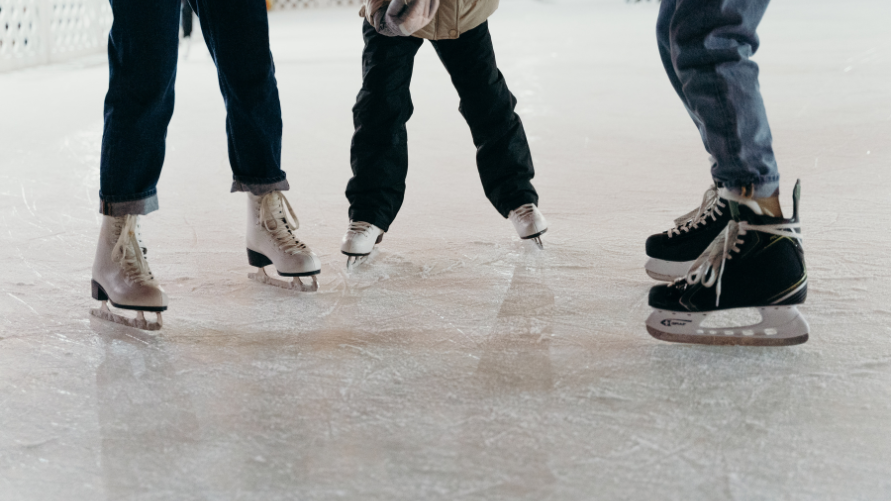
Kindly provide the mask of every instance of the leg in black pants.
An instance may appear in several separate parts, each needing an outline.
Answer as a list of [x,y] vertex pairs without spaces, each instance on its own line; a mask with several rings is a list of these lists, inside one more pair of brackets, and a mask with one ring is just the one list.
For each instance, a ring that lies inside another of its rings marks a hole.
[[498,69],[487,21],[480,26],[461,35],[459,39],[432,41],[433,46],[451,77],[452,81],[460,96],[460,111],[470,127],[474,143],[477,148],[477,166],[486,196],[503,217],[507,217],[510,211],[526,203],[538,203],[538,196],[530,181],[535,175],[530,149],[520,117],[515,113],[516,99],[507,87],[504,77]]
[[403,204],[408,163],[406,123],[414,112],[409,89],[412,74],[414,58],[424,40],[413,37],[388,37],[381,35],[366,21],[363,27],[365,46],[363,54],[363,84],[353,110],[355,130],[351,145],[351,164],[354,175],[348,183],[346,193],[350,206],[350,220],[368,222],[386,231]]
[[[412,37],[386,37],[379,34],[366,21],[363,28],[365,47],[363,54],[363,85],[353,109],[355,130],[351,146],[351,164],[354,175],[348,184],[346,193],[351,205],[349,215],[351,220],[369,222],[387,232],[403,202],[408,163],[406,123],[413,111],[409,88],[415,56],[424,40]],[[534,174],[530,151],[520,119],[514,112],[516,101],[497,68],[487,23],[461,35],[460,39],[432,42],[461,97],[460,110],[470,126],[477,153],[478,168],[486,195],[500,213],[506,217],[511,210],[526,203],[537,203],[537,195],[530,181]]]

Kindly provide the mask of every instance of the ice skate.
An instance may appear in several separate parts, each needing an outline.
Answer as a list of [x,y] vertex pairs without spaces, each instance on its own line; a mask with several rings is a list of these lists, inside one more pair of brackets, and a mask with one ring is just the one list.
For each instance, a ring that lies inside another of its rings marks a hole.
[[[137,214],[119,217],[103,216],[98,246],[92,270],[91,290],[93,298],[102,302],[100,308],[91,309],[91,315],[113,322],[145,330],[159,330],[162,325],[162,311],[167,310],[168,298],[151,273],[146,257],[147,250],[141,241]],[[108,303],[121,310],[136,310],[135,319],[109,309]],[[144,312],[156,312],[156,320],[152,323],[145,318]]]
[[[701,205],[696,209],[676,219],[674,227],[662,233],[651,235],[646,242],[646,253],[649,258],[645,266],[646,273],[654,279],[670,282],[686,275],[692,264],[726,226],[730,218],[726,200],[719,195],[717,187],[713,185],[704,193]],[[742,211],[749,210],[743,206]]]
[[347,256],[347,268],[349,269],[365,261],[375,246],[381,242],[385,232],[376,226],[367,222],[357,221],[350,221],[349,227],[342,240],[341,252]]
[[548,224],[545,218],[536,205],[532,203],[528,203],[516,208],[509,213],[508,218],[514,226],[520,238],[526,240],[532,240],[541,249],[543,249],[543,244],[540,236],[548,230]]
[[[247,254],[250,265],[257,267],[257,272],[247,275],[251,279],[266,284],[286,289],[307,292],[316,292],[319,287],[317,276],[321,270],[320,260],[305,244],[298,239],[295,233],[299,226],[299,222],[290,204],[281,192],[274,191],[261,196],[248,194],[248,219],[246,237]],[[291,282],[267,276],[264,267],[273,264],[279,276],[292,278]],[[312,282],[304,283],[300,277],[308,277]]]
[[[648,332],[656,338],[667,341],[698,344],[775,346],[801,344],[807,341],[809,328],[796,306],[805,302],[807,291],[807,274],[801,240],[798,209],[801,185],[797,183],[793,195],[794,213],[791,219],[756,214],[752,210],[744,218],[738,201],[728,200],[727,205],[731,218],[716,238],[694,262],[684,277],[670,284],[654,286],[650,291],[648,304],[655,309],[646,322]],[[760,322],[734,327],[704,327],[703,322],[717,311],[750,308],[757,310],[761,318]]]

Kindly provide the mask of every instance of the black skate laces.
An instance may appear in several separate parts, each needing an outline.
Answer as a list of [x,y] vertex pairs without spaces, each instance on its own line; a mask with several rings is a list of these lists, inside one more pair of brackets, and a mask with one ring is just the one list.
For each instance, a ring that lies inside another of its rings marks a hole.
[[115,219],[115,226],[120,232],[116,243],[112,250],[112,261],[118,263],[123,270],[128,281],[143,285],[157,285],[148,264],[146,257],[147,249],[142,245],[137,215],[128,215]]
[[726,203],[721,200],[718,194],[718,189],[714,184],[704,193],[702,203],[698,208],[674,220],[675,226],[667,231],[669,238],[682,232],[686,233],[697,228],[701,224],[705,224],[708,217],[711,217],[713,221],[717,221],[717,216],[723,215],[721,209],[726,207]]
[[748,231],[754,231],[791,238],[801,241],[800,222],[795,218],[793,222],[776,224],[755,224],[738,220],[738,210],[734,202],[730,202],[734,218],[730,220],[724,230],[716,237],[705,251],[694,261],[685,278],[687,284],[692,285],[700,283],[707,288],[716,285],[716,301],[715,306],[719,308],[723,276],[726,262],[733,258],[732,254],[740,251],[739,245],[745,242],[740,237],[746,235]]
[[[260,200],[259,220],[264,227],[274,238],[283,252],[293,255],[309,251],[308,247],[297,238],[293,231],[299,228],[299,221],[290,204],[281,192],[274,191],[264,195]],[[288,213],[292,217],[293,223],[288,219]],[[287,212],[283,211],[284,207],[288,208]],[[270,228],[270,223],[275,225]]]

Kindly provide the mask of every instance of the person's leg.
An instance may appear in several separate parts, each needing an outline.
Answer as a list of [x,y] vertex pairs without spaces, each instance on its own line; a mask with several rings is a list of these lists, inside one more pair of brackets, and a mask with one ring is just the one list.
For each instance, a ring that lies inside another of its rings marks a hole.
[[230,163],[233,173],[232,192],[243,191],[258,195],[288,189],[289,185],[281,168],[282,125],[281,112],[273,61],[269,43],[267,12],[263,2],[236,0],[191,0],[192,6],[198,17],[206,43],[217,67],[219,84],[227,110],[226,125]]
[[702,122],[699,119],[691,110],[683,90],[682,84],[674,67],[671,50],[670,28],[677,4],[677,0],[661,0],[656,32],[659,52],[661,61],[672,86],[680,98],[690,116],[700,133],[706,150],[710,153],[708,144],[705,138]]
[[350,203],[349,216],[351,220],[371,223],[386,232],[403,203],[408,163],[407,137],[406,124],[414,111],[409,88],[412,75],[414,58],[424,40],[413,37],[388,37],[381,35],[366,20],[363,24],[364,49],[362,59],[363,83],[353,110],[355,131],[351,143],[351,165],[354,176],[348,182],[346,195]]
[[[273,60],[270,48],[267,12],[264,2],[237,0],[190,0],[199,21],[206,44],[217,67],[219,84],[227,110],[226,126],[230,165],[233,172],[232,192],[247,192],[247,216],[246,249],[249,263],[260,269],[249,277],[260,282],[305,291],[314,291],[319,288],[316,279],[312,285],[301,284],[299,278],[320,274],[321,262],[308,246],[297,237],[299,222],[290,204],[281,192],[290,188],[285,174],[281,169],[282,127],[281,110]],[[272,264],[280,276],[295,277],[291,282],[270,279],[263,269]]]
[[460,111],[470,127],[474,143],[477,148],[477,163],[485,194],[502,216],[507,217],[511,210],[528,203],[538,204],[538,196],[531,183],[534,173],[532,158],[522,122],[514,110],[517,101],[506,85],[505,79],[497,67],[492,42],[487,23],[462,34],[458,39],[433,41],[436,52],[451,76],[452,81],[460,96]]
[[193,30],[193,12],[191,6],[187,0],[182,0],[182,7],[181,12],[182,18],[183,38],[190,38]]
[[160,0],[149,2],[134,2],[122,0],[111,0],[114,21],[109,35],[108,51],[109,61],[109,86],[104,105],[105,118],[100,161],[100,213],[110,216],[141,215],[156,210],[158,206],[156,187],[164,160],[166,131],[174,109],[174,85],[178,52],[179,0]]
[[708,151],[713,156],[712,176],[716,182],[737,193],[758,198],[769,198],[778,192],[779,175],[771,144],[772,139],[758,81],[758,65],[750,59],[760,45],[756,31],[770,0],[669,0],[663,4],[659,23],[660,51],[664,51],[664,35],[667,23],[671,66],[669,77],[676,75],[677,80],[672,82],[699,127]]

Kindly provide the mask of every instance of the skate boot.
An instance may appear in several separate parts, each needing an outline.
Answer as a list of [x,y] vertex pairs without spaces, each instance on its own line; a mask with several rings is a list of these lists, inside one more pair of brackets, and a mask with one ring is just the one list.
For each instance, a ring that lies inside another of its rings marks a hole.
[[[319,288],[317,277],[321,270],[320,260],[308,247],[297,238],[295,232],[299,227],[299,222],[290,204],[280,191],[274,191],[260,196],[248,193],[248,217],[246,237],[246,244],[249,264],[258,268],[258,272],[249,274],[249,278],[259,282],[291,290],[314,292]],[[263,267],[273,264],[280,277],[293,277],[291,281],[279,280],[268,276]],[[310,277],[311,284],[303,284],[300,277]]]
[[540,236],[548,230],[548,224],[545,218],[535,204],[529,203],[516,208],[509,213],[508,218],[514,226],[520,238],[525,240],[530,239],[541,249],[543,249],[543,244]]
[[[646,242],[646,253],[649,258],[645,266],[647,274],[654,279],[669,282],[685,276],[693,263],[725,227],[730,219],[730,215],[727,205],[727,200],[720,196],[718,188],[714,185],[705,192],[700,207],[676,219],[674,227],[663,233],[651,235]],[[745,213],[751,209],[743,205],[740,210]]]
[[[742,217],[739,202],[728,200],[727,205],[731,218],[724,229],[694,262],[685,277],[670,284],[659,285],[650,289],[649,304],[655,309],[646,322],[648,332],[656,338],[667,341],[703,344],[776,346],[800,344],[807,341],[809,326],[795,306],[805,302],[807,291],[807,274],[801,240],[798,209],[801,185],[797,183],[793,194],[794,208],[793,218],[787,219],[755,214],[752,210],[747,217]],[[703,322],[716,311],[753,307],[760,314],[761,322],[739,327],[703,327]]]
[[347,269],[351,268],[365,261],[367,257],[372,251],[375,245],[381,242],[385,232],[376,226],[367,222],[357,221],[350,221],[349,227],[342,240],[342,245],[341,249],[342,253],[348,256],[347,261]]
[[[145,330],[159,330],[163,324],[161,312],[167,310],[168,298],[151,273],[146,257],[147,250],[141,241],[137,214],[120,217],[103,216],[98,245],[93,265],[91,285],[93,298],[102,302],[101,307],[91,310],[91,315],[113,322]],[[111,310],[108,306],[109,301],[114,307],[123,310],[136,310],[136,318],[128,317]],[[155,322],[146,321],[144,314],[145,311],[155,312],[157,317]]]

